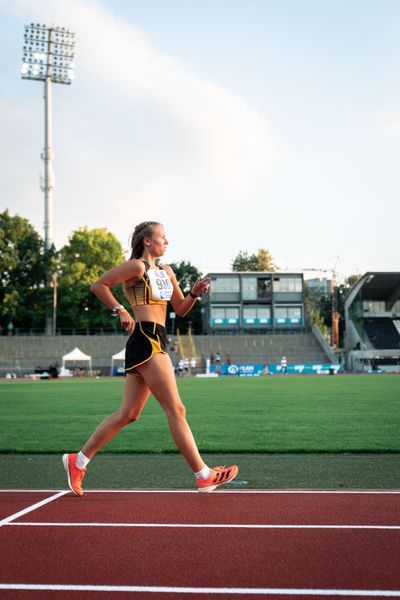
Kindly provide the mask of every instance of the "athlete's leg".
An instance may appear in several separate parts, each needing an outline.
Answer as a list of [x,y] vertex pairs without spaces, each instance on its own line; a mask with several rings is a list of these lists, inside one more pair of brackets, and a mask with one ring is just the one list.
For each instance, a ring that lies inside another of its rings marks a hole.
[[150,390],[141,376],[130,374],[126,374],[124,393],[122,402],[118,410],[102,421],[83,447],[82,452],[86,457],[90,459],[113,437],[126,425],[138,419],[150,394]]
[[149,388],[166,413],[169,426],[174,442],[194,472],[200,471],[205,465],[200,455],[192,433],[186,419],[186,410],[180,398],[176,382],[170,357],[167,354],[157,353],[148,361],[137,368]]

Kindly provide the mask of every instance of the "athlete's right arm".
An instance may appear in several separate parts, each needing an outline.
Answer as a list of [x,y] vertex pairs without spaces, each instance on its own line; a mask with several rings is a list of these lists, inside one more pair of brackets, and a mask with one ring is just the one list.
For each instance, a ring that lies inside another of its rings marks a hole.
[[[122,283],[138,280],[143,276],[144,270],[144,265],[140,260],[132,259],[104,273],[90,288],[93,293],[111,310],[116,306],[120,304],[112,293],[110,288]],[[134,325],[134,321],[127,311],[120,312],[121,325],[132,334]]]

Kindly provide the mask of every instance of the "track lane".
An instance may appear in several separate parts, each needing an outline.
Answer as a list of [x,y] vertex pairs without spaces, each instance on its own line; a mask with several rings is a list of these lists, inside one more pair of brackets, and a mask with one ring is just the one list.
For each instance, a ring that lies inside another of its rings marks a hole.
[[75,584],[151,585],[158,586],[304,588],[375,589],[400,589],[400,574],[398,566],[400,551],[400,532],[326,530],[323,534],[315,530],[247,530],[238,534],[237,530],[196,531],[196,536],[189,530],[158,530],[124,530],[124,534],[115,529],[69,528],[39,528],[30,528],[27,536],[25,527],[10,527],[0,530],[0,544],[9,550],[1,556],[0,563],[3,583],[9,582]]
[[[278,589],[289,588],[297,591],[296,598],[310,598],[314,595],[298,595],[300,589],[329,589],[400,590],[398,559],[400,552],[400,530],[229,529],[136,528],[126,528],[123,523],[144,521],[194,523],[203,525],[207,522],[230,524],[227,522],[280,525],[295,520],[300,524],[337,524],[350,525],[355,523],[395,525],[400,521],[400,495],[392,493],[275,493],[220,493],[207,495],[153,492],[123,493],[95,492],[80,498],[67,495],[22,517],[0,529],[0,542],[7,553],[0,556],[1,582],[26,582],[65,584],[93,584],[218,587],[225,586],[274,588],[278,597],[295,597],[278,594]],[[89,600],[100,597],[98,592],[11,590],[1,589],[1,598],[41,598],[83,597]],[[96,516],[103,522],[122,522],[123,528],[91,527],[30,527],[18,526],[18,522],[65,521],[68,517],[72,522],[94,521]],[[204,594],[122,592],[116,598],[166,598],[172,600],[205,599]],[[50,495],[42,493],[33,497],[29,494],[29,504]],[[19,493],[9,494],[8,502],[20,501]],[[237,599],[253,596],[236,594],[229,597]],[[221,598],[220,594],[210,594],[207,598]],[[45,567],[51,563],[51,574]]]
[[265,494],[261,495],[244,493],[238,494],[190,494],[174,493],[162,494],[157,492],[111,494],[99,492],[86,494],[82,499],[69,494],[59,499],[56,503],[47,505],[35,511],[33,515],[22,517],[20,521],[60,522],[150,523],[245,524],[352,525],[385,525],[400,526],[400,495],[388,494],[331,494]]
[[44,499],[52,495],[52,492],[39,492],[27,493],[21,492],[17,493],[2,491],[0,494],[0,521],[31,505]]

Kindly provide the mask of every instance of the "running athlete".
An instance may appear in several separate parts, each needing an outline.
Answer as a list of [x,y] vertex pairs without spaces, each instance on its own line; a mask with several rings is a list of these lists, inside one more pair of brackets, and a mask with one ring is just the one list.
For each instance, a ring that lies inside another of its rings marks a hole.
[[[82,483],[87,465],[97,452],[125,426],[138,419],[151,393],[165,411],[172,438],[194,473],[199,492],[210,492],[223,484],[230,482],[238,473],[238,466],[209,468],[201,457],[186,417],[186,410],[180,398],[170,357],[166,351],[166,331],[165,327],[167,304],[169,300],[177,315],[184,316],[193,308],[197,298],[208,291],[209,279],[197,279],[186,298],[182,293],[172,269],[167,265],[156,265],[156,260],[164,255],[168,244],[162,224],[148,220],[136,226],[132,238],[130,260],[108,271],[92,285],[91,290],[120,320],[121,325],[130,335],[126,346],[125,367],[126,376],[123,400],[118,410],[101,422],[79,453],[63,455],[63,462],[68,478],[68,485],[75,495],[83,496]],[[135,321],[125,308],[117,302],[111,291],[112,287],[122,283],[124,292],[134,312]]]

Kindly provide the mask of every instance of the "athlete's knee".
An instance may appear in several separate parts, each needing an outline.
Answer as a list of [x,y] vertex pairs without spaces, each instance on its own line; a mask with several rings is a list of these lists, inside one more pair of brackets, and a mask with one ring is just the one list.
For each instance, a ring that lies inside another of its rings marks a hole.
[[186,418],[186,407],[181,402],[173,405],[167,408],[166,411],[168,417],[182,418]]
[[125,412],[117,411],[116,415],[119,422],[123,427],[138,420],[140,416],[141,412],[139,411],[133,411]]
[[139,419],[140,415],[141,414],[134,414],[129,416],[128,416],[125,421],[125,425],[127,425],[137,421]]

